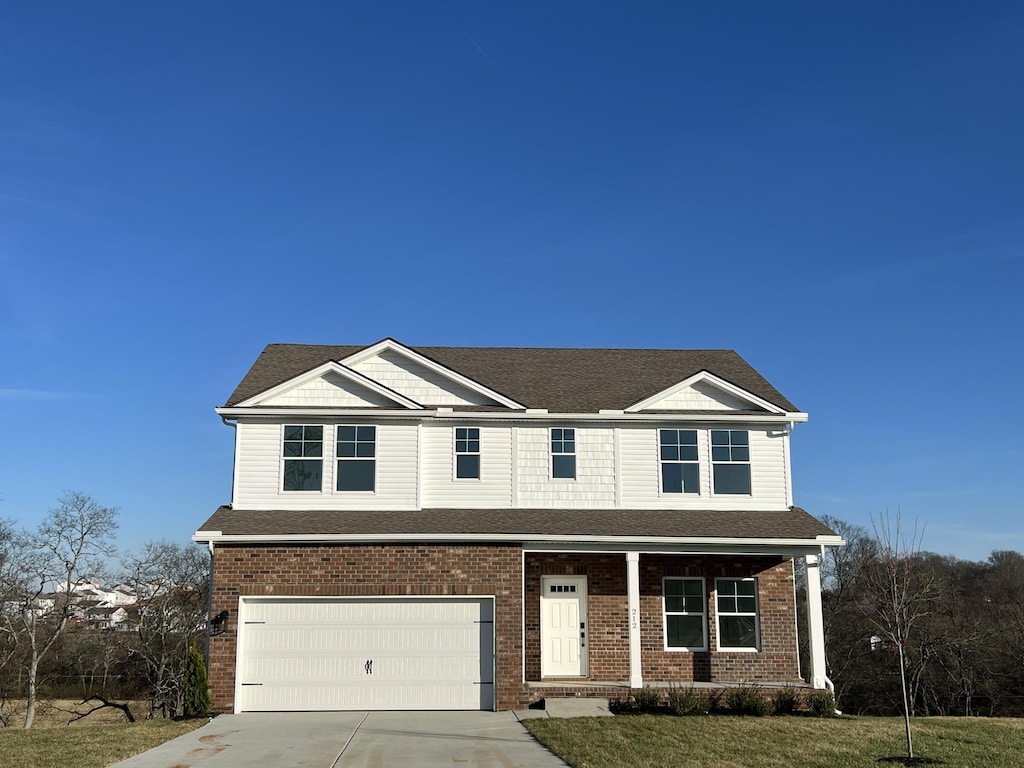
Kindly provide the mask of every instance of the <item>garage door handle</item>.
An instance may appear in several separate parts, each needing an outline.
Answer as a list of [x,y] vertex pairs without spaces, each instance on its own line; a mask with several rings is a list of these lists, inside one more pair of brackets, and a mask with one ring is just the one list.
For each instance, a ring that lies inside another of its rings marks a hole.
[[372,658],[371,660],[367,660],[365,665],[364,666],[366,673],[372,675],[372,665],[373,663]]

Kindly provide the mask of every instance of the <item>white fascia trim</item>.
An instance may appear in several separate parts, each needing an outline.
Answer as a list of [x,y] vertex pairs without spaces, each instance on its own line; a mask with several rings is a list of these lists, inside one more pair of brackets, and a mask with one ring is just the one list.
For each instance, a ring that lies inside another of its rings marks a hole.
[[481,543],[508,542],[523,543],[524,548],[547,551],[552,547],[569,547],[571,552],[580,547],[598,547],[597,551],[623,552],[639,548],[643,551],[650,551],[650,547],[664,547],[667,552],[682,547],[689,551],[716,552],[725,547],[729,552],[746,552],[752,549],[774,552],[797,550],[801,553],[819,553],[822,546],[836,546],[846,543],[839,537],[818,536],[814,539],[762,539],[758,538],[582,536],[519,534],[427,534],[404,533],[384,534],[280,534],[226,535],[221,531],[200,531],[191,536],[194,542],[201,543],[212,541],[220,543],[374,543],[429,542],[477,542]]
[[500,394],[477,382],[420,354],[391,338],[387,338],[375,344],[345,358],[341,362],[348,366],[353,366],[386,350],[394,351],[440,375],[475,392],[491,399],[507,407],[522,410],[525,406]]
[[662,400],[698,382],[707,382],[724,391],[774,414],[784,414],[785,410],[780,407],[722,379],[707,371],[701,371],[668,388],[626,408],[626,413],[639,411],[652,407]]
[[423,410],[424,406],[402,395],[357,371],[335,361],[329,361],[319,366],[287,381],[237,404],[234,408],[242,408],[254,406],[267,399],[283,393],[303,384],[321,377],[328,373],[335,373],[400,405],[410,409]]
[[492,411],[446,411],[418,407],[414,414],[407,410],[367,408],[342,408],[309,406],[295,407],[244,407],[240,406],[217,407],[215,413],[229,418],[250,417],[295,417],[297,413],[309,418],[324,417],[359,417],[375,419],[400,418],[431,418],[439,420],[466,420],[480,423],[498,421],[545,422],[583,422],[654,423],[677,422],[700,423],[719,422],[788,424],[807,422],[807,413],[795,412],[780,414],[737,414],[726,410],[719,413],[661,413],[657,414],[637,413],[540,413]]

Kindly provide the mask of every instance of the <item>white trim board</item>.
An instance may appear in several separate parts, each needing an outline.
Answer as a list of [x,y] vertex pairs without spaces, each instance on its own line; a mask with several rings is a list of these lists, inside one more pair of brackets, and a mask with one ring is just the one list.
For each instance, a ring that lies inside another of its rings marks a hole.
[[686,537],[566,536],[522,534],[305,534],[251,535],[226,535],[219,531],[198,531],[191,537],[194,542],[233,543],[333,543],[340,544],[353,543],[521,543],[525,549],[536,551],[549,551],[624,552],[632,548],[641,552],[734,553],[789,554],[820,553],[822,546],[842,546],[845,542],[839,537],[819,536],[813,539],[706,538]]

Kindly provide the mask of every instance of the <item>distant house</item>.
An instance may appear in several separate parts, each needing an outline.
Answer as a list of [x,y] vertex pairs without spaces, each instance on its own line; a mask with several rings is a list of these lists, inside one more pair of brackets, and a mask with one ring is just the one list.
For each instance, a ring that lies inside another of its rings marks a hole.
[[127,607],[123,606],[112,607],[94,606],[84,611],[82,618],[86,626],[94,629],[105,630],[128,629],[129,627],[122,627],[129,614]]
[[[562,349],[409,347],[387,338],[370,346],[269,345],[217,413],[235,429],[233,500],[213,513],[192,538],[210,545],[213,557],[212,615],[219,627],[210,640],[210,678],[215,707],[221,711],[383,709],[510,709],[555,696],[627,696],[630,688],[671,683],[736,684],[827,686],[818,565],[823,548],[843,541],[793,502],[791,433],[807,417],[737,354],[727,350]],[[807,564],[810,668],[800,670],[793,561],[798,557]]]

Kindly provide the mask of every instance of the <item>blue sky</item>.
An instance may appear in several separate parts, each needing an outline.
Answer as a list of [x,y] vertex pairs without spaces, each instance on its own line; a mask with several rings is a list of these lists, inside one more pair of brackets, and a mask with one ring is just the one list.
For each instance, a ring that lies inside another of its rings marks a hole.
[[607,346],[736,349],[812,418],[794,433],[796,501],[810,511],[864,524],[888,508],[927,524],[926,549],[981,560],[993,549],[1024,549],[1020,494],[1024,305],[1024,51],[1020,3],[571,3],[8,3],[0,12],[0,426],[0,514],[32,525],[66,488],[122,509],[119,545],[130,549],[151,538],[185,541],[216,506],[229,500],[232,434],[214,413],[267,342],[368,343],[390,335],[409,345]]

